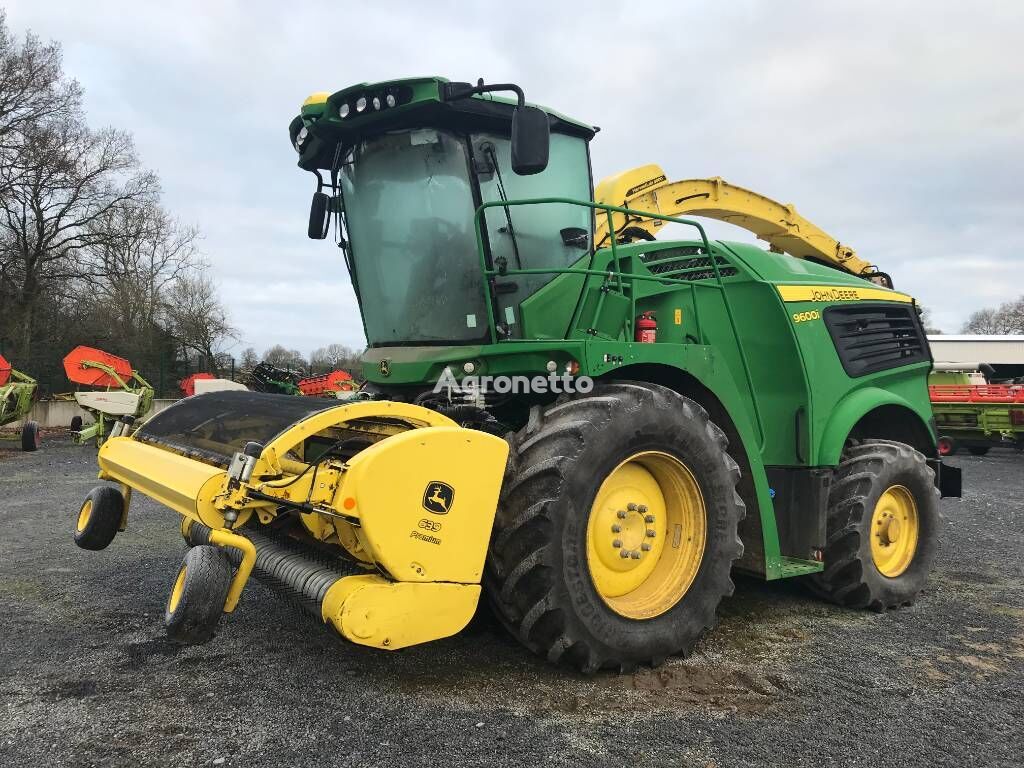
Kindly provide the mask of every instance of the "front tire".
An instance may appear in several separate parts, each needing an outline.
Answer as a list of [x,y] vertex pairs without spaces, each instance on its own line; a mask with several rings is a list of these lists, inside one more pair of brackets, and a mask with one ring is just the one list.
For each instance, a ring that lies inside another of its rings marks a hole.
[[591,395],[533,410],[528,426],[509,438],[512,448],[490,550],[485,584],[492,605],[503,624],[536,654],[590,673],[602,668],[629,670],[640,664],[659,665],[668,655],[690,653],[702,633],[714,624],[716,608],[723,597],[732,594],[731,565],[743,553],[736,529],[746,510],[735,488],[741,472],[726,451],[726,437],[696,402],[658,385],[623,382],[598,386]]
[[202,545],[191,548],[187,551],[171,589],[165,609],[165,621],[168,637],[173,640],[185,644],[201,644],[211,640],[221,617],[233,575],[232,567],[226,555],[215,546]]
[[823,571],[807,578],[812,590],[841,606],[879,610],[912,604],[926,583],[938,548],[942,525],[934,474],[922,454],[905,444],[887,441],[865,441],[848,449],[836,471],[829,497],[827,536]]
[[26,421],[22,427],[21,436],[21,447],[23,452],[34,452],[40,447],[41,441],[41,434],[39,424],[34,421]]
[[89,493],[80,508],[74,538],[77,546],[85,550],[97,551],[105,549],[113,540],[120,528],[124,510],[124,498],[119,489],[109,486],[98,486]]

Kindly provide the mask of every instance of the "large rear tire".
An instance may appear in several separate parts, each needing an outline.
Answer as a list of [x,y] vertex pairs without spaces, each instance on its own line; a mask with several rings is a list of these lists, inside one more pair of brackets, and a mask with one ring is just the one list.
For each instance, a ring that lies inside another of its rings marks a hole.
[[713,626],[719,601],[734,591],[729,570],[743,550],[736,528],[746,509],[736,490],[741,471],[726,451],[726,437],[696,402],[658,385],[626,382],[598,386],[592,394],[534,410],[527,426],[510,437],[511,453],[489,553],[485,585],[492,605],[503,624],[535,653],[590,673],[605,667],[627,671],[641,664],[657,665],[672,654],[688,654],[704,631]]
[[942,523],[934,474],[922,454],[906,444],[888,441],[865,441],[846,450],[830,490],[824,570],[809,577],[808,584],[814,592],[842,606],[879,610],[912,604],[925,585],[938,549]]

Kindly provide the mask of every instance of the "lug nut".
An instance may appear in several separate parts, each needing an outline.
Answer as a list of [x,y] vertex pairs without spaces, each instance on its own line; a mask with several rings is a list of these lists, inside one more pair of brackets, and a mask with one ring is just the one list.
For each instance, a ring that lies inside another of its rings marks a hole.
[[627,504],[627,510],[632,511],[637,511],[638,508],[636,504],[631,502]]
[[617,524],[613,524],[611,527],[611,531],[614,533],[618,533],[621,532],[621,525]]
[[655,518],[654,515],[648,515],[645,515],[644,519],[645,523],[646,523],[650,524],[655,522]]
[[648,509],[647,505],[640,504],[637,509],[641,514],[645,513],[649,510]]
[[627,515],[625,511],[621,510],[619,510],[616,514],[619,519],[625,519]]
[[651,545],[645,542],[641,544],[641,550],[646,552],[651,550]]
[[657,534],[656,531],[652,530],[647,530],[646,532],[646,536],[650,538],[654,538]]
[[621,548],[622,546],[622,541],[618,539],[614,539],[611,545],[615,548]]
[[624,559],[628,559],[630,556],[630,554],[628,550],[620,550],[620,557]]
[[630,552],[630,557],[635,560],[639,560],[642,554],[638,551],[634,550]]

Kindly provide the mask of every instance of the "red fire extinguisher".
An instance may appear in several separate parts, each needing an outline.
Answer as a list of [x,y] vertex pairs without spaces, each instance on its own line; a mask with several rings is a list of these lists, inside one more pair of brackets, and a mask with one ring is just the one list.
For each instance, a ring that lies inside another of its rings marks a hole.
[[635,326],[635,341],[639,343],[655,343],[657,334],[657,324],[653,311],[645,311],[636,319]]

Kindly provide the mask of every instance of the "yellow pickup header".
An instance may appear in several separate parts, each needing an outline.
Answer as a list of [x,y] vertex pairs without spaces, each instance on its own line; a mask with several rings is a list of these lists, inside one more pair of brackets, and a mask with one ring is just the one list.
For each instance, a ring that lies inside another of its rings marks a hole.
[[784,302],[811,302],[834,303],[861,301],[888,301],[906,303],[914,302],[912,297],[887,289],[882,288],[827,285],[775,285]]

